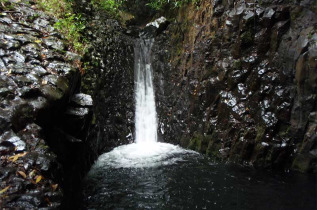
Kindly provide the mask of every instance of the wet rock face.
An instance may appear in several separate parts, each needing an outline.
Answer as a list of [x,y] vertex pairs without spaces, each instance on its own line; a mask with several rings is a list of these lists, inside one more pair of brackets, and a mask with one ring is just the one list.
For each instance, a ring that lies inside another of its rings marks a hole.
[[134,60],[133,51],[134,53],[134,37],[126,35],[127,29],[123,29],[120,25],[118,21],[111,19],[102,11],[93,11],[92,15],[88,17],[89,21],[93,27],[87,29],[92,46],[89,53],[85,58],[91,65],[91,69],[83,76],[81,91],[91,95],[94,102],[93,109],[94,115],[92,120],[92,124],[89,130],[89,139],[93,141],[96,140],[97,143],[93,145],[94,150],[99,154],[112,148],[119,145],[126,144],[133,141],[134,131]]
[[[66,185],[62,180],[67,179],[65,167],[61,153],[68,146],[67,154],[76,151],[78,143],[65,143],[65,137],[62,143],[57,141],[62,139],[55,139],[49,138],[56,128],[64,129],[63,133],[71,131],[62,124],[68,121],[74,131],[77,124],[77,138],[83,137],[85,128],[87,131],[87,116],[91,115],[92,100],[88,95],[77,94],[70,101],[70,98],[78,88],[80,76],[78,69],[75,69],[67,57],[78,57],[78,55],[67,51],[66,45],[52,26],[55,23],[53,19],[32,8],[32,2],[26,5],[24,0],[19,2],[9,11],[2,7],[4,3],[0,5],[0,116],[0,154],[1,158],[0,183],[0,204],[2,208],[18,208],[27,209],[50,208],[60,208],[63,197],[62,187]],[[88,163],[82,162],[79,164],[87,166]],[[86,156],[82,153],[74,156]],[[71,104],[66,108],[69,100]],[[69,120],[73,116],[73,121]]]
[[63,130],[67,131],[67,133],[76,138],[85,140],[86,136],[87,130],[90,125],[92,116],[92,111],[93,101],[90,95],[80,93],[72,96],[70,102],[65,111],[62,124]]
[[144,0],[129,0],[131,1],[127,1],[123,2],[123,9],[133,15],[133,18],[130,20],[128,22],[129,25],[144,25],[151,21],[156,12],[150,8],[147,4],[148,4],[148,1]]
[[159,131],[162,139],[169,142],[178,143],[219,159],[251,164],[257,167],[281,168],[290,167],[303,171],[315,171],[316,155],[316,119],[316,80],[317,76],[316,57],[316,7],[301,0],[295,4],[279,2],[263,2],[255,5],[247,1],[216,1],[210,2],[201,2],[200,9],[196,10],[191,6],[180,10],[176,22],[171,24],[165,32],[157,37],[152,58],[155,75],[156,98],[159,117]]

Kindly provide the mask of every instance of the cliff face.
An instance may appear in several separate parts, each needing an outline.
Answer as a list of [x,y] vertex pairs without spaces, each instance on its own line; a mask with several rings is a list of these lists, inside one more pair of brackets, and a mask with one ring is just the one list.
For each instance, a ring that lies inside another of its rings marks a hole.
[[118,21],[109,18],[103,11],[94,10],[88,17],[90,26],[87,30],[88,36],[91,46],[85,59],[90,62],[90,69],[87,70],[82,80],[82,91],[92,95],[94,102],[93,112],[94,112],[93,120],[89,130],[89,134],[87,138],[94,143],[93,147],[96,154],[100,154],[122,144],[126,144],[133,141],[134,125],[134,58],[133,54],[134,44],[134,38],[126,34],[127,30],[124,30]]
[[[182,6],[175,14],[169,13],[171,22],[167,29],[157,36],[153,48],[152,57],[154,72],[156,99],[159,118],[159,138],[163,141],[179,144],[218,159],[250,164],[259,167],[279,168],[290,167],[302,171],[314,171],[316,156],[316,6],[309,1],[291,2],[282,1],[254,3],[250,1],[201,1],[200,4]],[[133,71],[133,42],[138,36],[139,29],[128,26],[121,26],[116,20],[111,20],[101,12],[90,9],[85,5],[82,12],[89,15],[88,33],[92,44],[87,60],[93,60],[93,67],[86,74],[83,80],[82,90],[94,96],[94,119],[89,131],[89,140],[96,139],[94,147],[98,153],[109,150],[115,146],[133,141],[134,126]],[[140,11],[129,6],[131,12],[137,17],[126,24],[145,24],[142,18],[146,9],[140,7]]]
[[[77,94],[80,87],[80,73],[78,67],[80,56],[68,50],[62,35],[55,30],[53,26],[56,20],[39,11],[33,2],[21,1],[17,3],[2,2],[0,8],[0,100],[0,154],[1,158],[0,173],[0,207],[5,208],[21,208],[25,209],[50,208],[60,208],[63,199],[70,197],[75,192],[72,187],[77,185],[93,160],[90,156],[92,153],[85,138],[90,120],[92,101],[90,96],[82,94]],[[7,9],[4,5],[9,5]]]
[[191,5],[183,7],[179,10],[175,21],[170,24],[167,30],[157,37],[152,58],[155,74],[156,96],[159,119],[159,132],[164,141],[177,143],[219,159],[251,164],[257,167],[290,167],[302,171],[316,171],[316,97],[317,75],[316,58],[317,54],[316,5],[313,1],[302,1],[294,3],[280,2],[226,1],[203,1],[198,5]]

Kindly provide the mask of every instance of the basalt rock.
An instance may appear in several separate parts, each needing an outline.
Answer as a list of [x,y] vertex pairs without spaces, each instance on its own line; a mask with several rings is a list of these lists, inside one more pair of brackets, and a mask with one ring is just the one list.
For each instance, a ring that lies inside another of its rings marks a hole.
[[[81,58],[72,52],[68,52],[64,41],[52,26],[56,20],[32,8],[32,4],[26,4],[25,0],[18,3],[1,3],[0,8],[0,100],[0,143],[1,167],[0,178],[1,184],[0,207],[6,209],[37,209],[41,208],[52,209],[60,208],[63,199],[68,193],[67,189],[70,178],[69,166],[63,158],[62,152],[68,153],[74,150],[72,158],[67,157],[72,164],[75,173],[82,176],[92,162],[85,159],[87,153],[83,152],[89,150],[88,144],[84,142],[78,148],[77,143],[71,143],[75,137],[65,134],[62,139],[50,139],[51,134],[59,127],[62,133],[68,132],[79,138],[84,139],[87,128],[87,123],[91,118],[91,110],[92,100],[85,94],[81,100],[77,94],[71,99],[74,94],[78,92],[80,84],[80,73],[72,62]],[[88,109],[88,112],[66,114],[75,103],[77,109]],[[76,123],[67,119],[68,115],[76,118]],[[8,4],[14,4],[14,7],[10,7],[10,11],[3,7]],[[72,127],[63,126],[67,121]]]
[[127,33],[127,29],[122,28],[117,20],[112,19],[102,11],[97,11],[93,10],[93,15],[87,17],[89,22],[96,27],[90,27],[86,29],[91,32],[89,38],[92,45],[89,54],[85,56],[85,61],[90,63],[91,69],[86,71],[82,81],[81,91],[92,96],[94,102],[93,107],[93,113],[92,122],[89,131],[89,135],[88,139],[94,139],[99,143],[93,145],[94,151],[99,151],[95,154],[100,154],[111,149],[119,145],[126,144],[133,141],[134,131],[134,63],[134,35]]
[[257,167],[280,168],[291,168],[305,172],[316,171],[316,124],[315,120],[317,72],[316,57],[316,5],[311,1],[297,1],[296,5],[285,1],[263,1],[259,4],[252,1],[236,1],[232,3],[225,1],[202,1],[198,10],[192,5],[187,5],[180,9],[177,17],[162,34],[156,37],[152,55],[159,126],[159,134],[164,141],[175,143],[197,150],[214,158],[249,164]]

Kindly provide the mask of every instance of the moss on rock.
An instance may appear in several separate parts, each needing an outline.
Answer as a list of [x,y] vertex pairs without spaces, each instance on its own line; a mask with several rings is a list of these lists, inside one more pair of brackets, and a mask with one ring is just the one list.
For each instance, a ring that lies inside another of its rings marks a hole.
[[314,160],[314,157],[312,155],[308,154],[301,154],[297,155],[292,164],[292,167],[293,169],[304,173],[305,172],[310,172],[313,168],[314,163],[316,162],[316,157]]

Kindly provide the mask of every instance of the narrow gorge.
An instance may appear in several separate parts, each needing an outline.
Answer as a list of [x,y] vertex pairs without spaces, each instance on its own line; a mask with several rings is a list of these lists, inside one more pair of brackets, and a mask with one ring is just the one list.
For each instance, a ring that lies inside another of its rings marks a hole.
[[317,3],[313,0],[248,0],[196,0],[190,1],[166,0],[94,0],[49,1],[43,0],[0,0],[0,153],[1,157],[0,180],[0,207],[4,209],[20,208],[25,209],[268,209],[316,209],[317,107]]

